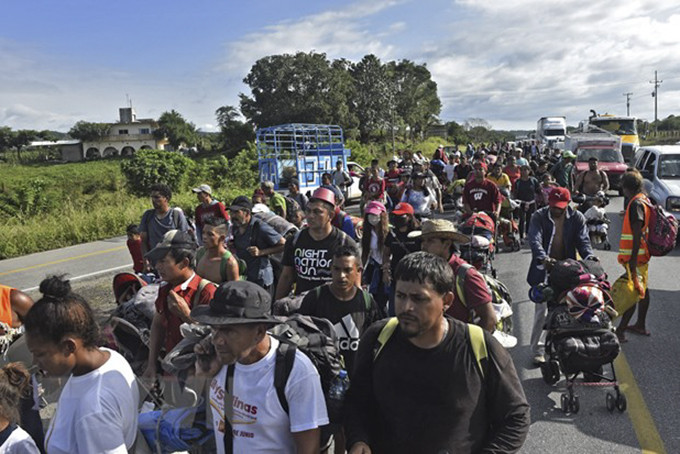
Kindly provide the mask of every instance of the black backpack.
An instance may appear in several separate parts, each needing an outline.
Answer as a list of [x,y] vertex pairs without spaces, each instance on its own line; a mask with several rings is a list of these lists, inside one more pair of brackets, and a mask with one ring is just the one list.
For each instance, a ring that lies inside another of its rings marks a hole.
[[268,332],[281,342],[276,353],[276,363],[274,375],[274,383],[279,400],[284,410],[288,413],[289,407],[285,394],[285,386],[292,370],[295,358],[295,352],[298,348],[309,358],[319,373],[324,394],[330,422],[335,423],[342,422],[344,402],[329,398],[328,392],[332,383],[344,368],[344,364],[340,351],[338,339],[332,324],[327,319],[295,314],[286,319],[284,323],[275,326]]
[[296,212],[300,210],[301,210],[300,204],[294,199],[289,196],[284,196],[284,197],[286,204],[286,210],[285,217],[290,223],[290,219],[292,219],[292,215]]

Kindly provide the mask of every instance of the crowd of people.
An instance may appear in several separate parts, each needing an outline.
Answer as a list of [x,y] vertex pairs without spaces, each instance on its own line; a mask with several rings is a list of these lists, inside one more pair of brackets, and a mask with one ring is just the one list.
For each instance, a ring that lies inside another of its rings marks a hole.
[[[483,272],[466,264],[458,249],[472,240],[450,220],[436,218],[445,211],[459,211],[459,220],[483,211],[497,224],[504,218],[517,223],[520,240],[531,248],[532,258],[527,280],[530,287],[545,282],[552,265],[562,259],[593,256],[586,216],[570,205],[574,191],[596,198],[609,184],[595,161],[582,175],[576,175],[573,153],[541,149],[536,143],[471,145],[447,154],[441,145],[428,160],[421,152],[404,151],[387,162],[387,171],[375,159],[361,178],[361,217],[350,216],[344,209],[352,179],[340,160],[335,171],[324,175],[322,186],[304,195],[297,180],[289,181],[287,194],[278,193],[268,180],[250,196],[238,196],[227,205],[215,199],[207,183],[193,189],[199,203],[193,214],[172,206],[172,190],[165,184],[154,185],[149,193],[153,207],[126,231],[134,269],[143,280],[160,282],[150,329],[147,364],[141,378],[147,387],[159,378],[171,381],[158,362],[182,341],[186,324],[210,327],[210,342],[196,344],[195,379],[206,379],[216,453],[285,452],[320,453],[332,434],[336,453],[436,453],[517,452],[523,444],[530,424],[529,406],[509,352],[493,336],[499,322]],[[51,376],[68,378],[46,437],[30,423],[32,407],[17,413],[17,402],[26,396],[28,373],[18,364],[7,365],[0,373],[0,452],[96,453],[127,452],[135,447],[140,396],[131,367],[117,351],[98,346],[99,332],[91,307],[61,277],[51,277],[41,283],[42,298],[35,303],[19,290],[1,288],[4,328],[23,325],[27,345],[39,368]],[[273,305],[288,298],[290,312],[327,319],[333,326],[350,384],[343,421],[330,421],[319,373],[310,359],[297,349],[283,391],[274,384],[283,342],[269,331],[285,320],[273,315]],[[637,323],[628,327],[634,308],[624,314],[617,333],[623,341],[627,330],[646,334],[648,252],[644,248],[644,232],[650,216],[639,174],[629,171],[620,182],[629,203],[625,212],[620,261],[632,271],[641,301]],[[544,362],[545,305],[537,304],[531,342],[535,364]]]

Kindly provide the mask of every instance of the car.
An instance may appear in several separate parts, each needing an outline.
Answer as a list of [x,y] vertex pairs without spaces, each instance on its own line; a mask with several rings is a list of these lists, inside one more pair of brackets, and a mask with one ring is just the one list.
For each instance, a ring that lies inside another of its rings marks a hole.
[[355,162],[347,161],[347,168],[350,173],[352,179],[352,183],[348,189],[348,198],[347,202],[356,201],[360,200],[362,196],[362,192],[360,186],[360,181],[365,173],[365,168]]
[[588,170],[588,161],[591,157],[595,157],[599,160],[598,168],[606,173],[610,184],[610,189],[620,191],[620,178],[624,174],[628,167],[624,162],[623,154],[618,149],[610,148],[582,148],[577,151],[577,156],[575,166],[578,173]]
[[680,145],[642,146],[637,152],[634,159],[634,166],[642,174],[649,197],[656,203],[660,205],[680,221]]

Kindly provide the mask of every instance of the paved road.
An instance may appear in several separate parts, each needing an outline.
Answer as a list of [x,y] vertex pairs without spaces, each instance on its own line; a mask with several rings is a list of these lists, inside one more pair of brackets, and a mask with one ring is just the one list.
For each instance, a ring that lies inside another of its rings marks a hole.
[[[641,337],[630,334],[617,363],[617,372],[628,397],[629,409],[626,413],[608,413],[605,407],[605,389],[578,389],[581,399],[581,411],[576,415],[565,415],[558,409],[562,383],[550,387],[544,383],[539,370],[532,365],[529,340],[535,304],[528,300],[525,280],[531,253],[526,249],[518,252],[498,254],[495,265],[499,272],[499,278],[508,285],[514,299],[514,324],[519,343],[511,352],[532,409],[532,427],[522,453],[542,453],[569,454],[606,452],[623,453],[655,452],[680,453],[680,413],[676,410],[680,398],[680,338],[676,335],[678,310],[676,301],[680,292],[680,250],[676,249],[671,255],[653,260],[650,266],[650,285],[652,300],[648,324],[653,336]],[[0,282],[22,288],[34,288],[47,273],[66,272],[78,279],[75,288],[88,285],[87,276],[120,267],[129,269],[130,259],[122,237],[0,262]],[[614,198],[609,208],[612,246],[617,249],[621,218],[618,214],[622,198]],[[623,270],[616,262],[616,251],[597,251],[612,281]],[[630,371],[629,377],[622,373],[628,366]]]

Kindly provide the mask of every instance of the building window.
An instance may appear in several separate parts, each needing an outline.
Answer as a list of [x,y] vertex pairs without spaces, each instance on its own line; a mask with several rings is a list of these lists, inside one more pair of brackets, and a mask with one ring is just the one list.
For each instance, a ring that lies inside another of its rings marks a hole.
[[124,135],[128,134],[128,130],[126,129],[120,129],[119,131],[119,135]]
[[140,128],[139,133],[142,134],[150,134],[150,129],[148,128]]

